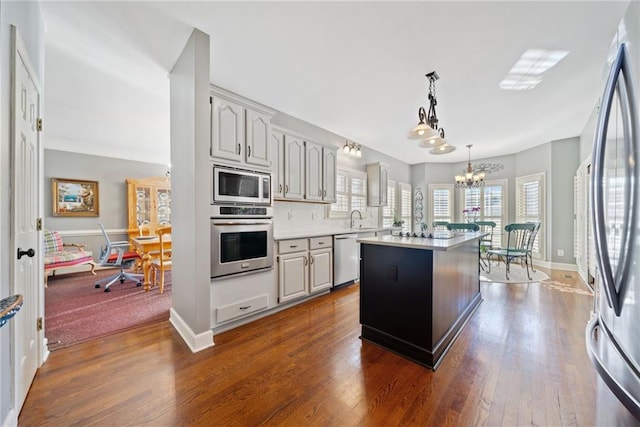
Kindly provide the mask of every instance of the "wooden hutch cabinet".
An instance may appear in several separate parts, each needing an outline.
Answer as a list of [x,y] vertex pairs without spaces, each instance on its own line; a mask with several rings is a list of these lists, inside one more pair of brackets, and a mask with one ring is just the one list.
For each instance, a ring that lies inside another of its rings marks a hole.
[[128,234],[130,238],[139,235],[142,226],[142,234],[154,234],[156,229],[161,226],[171,225],[171,182],[169,177],[152,177],[151,178],[133,179],[126,179],[128,199]]

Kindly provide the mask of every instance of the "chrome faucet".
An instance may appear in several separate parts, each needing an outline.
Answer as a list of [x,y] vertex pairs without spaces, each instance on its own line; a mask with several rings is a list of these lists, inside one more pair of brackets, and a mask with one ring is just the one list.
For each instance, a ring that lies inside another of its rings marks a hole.
[[350,216],[350,228],[353,228],[353,224],[354,220],[353,218],[353,214],[357,212],[361,221],[363,218],[361,212],[358,210],[352,210]]

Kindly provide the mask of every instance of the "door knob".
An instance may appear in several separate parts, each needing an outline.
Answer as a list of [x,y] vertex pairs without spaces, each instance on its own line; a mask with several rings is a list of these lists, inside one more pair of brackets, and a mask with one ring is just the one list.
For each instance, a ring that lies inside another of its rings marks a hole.
[[17,258],[19,261],[22,257],[22,256],[26,255],[29,257],[33,257],[35,254],[35,252],[33,248],[27,249],[29,250],[24,251],[20,248],[18,248],[17,251]]

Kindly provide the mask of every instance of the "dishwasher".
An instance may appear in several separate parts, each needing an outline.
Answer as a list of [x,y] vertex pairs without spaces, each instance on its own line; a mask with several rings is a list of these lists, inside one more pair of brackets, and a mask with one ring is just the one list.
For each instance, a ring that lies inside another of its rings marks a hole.
[[369,232],[365,233],[334,235],[334,288],[348,285],[359,280],[360,266],[360,244],[356,241],[359,238],[375,236],[375,233]]

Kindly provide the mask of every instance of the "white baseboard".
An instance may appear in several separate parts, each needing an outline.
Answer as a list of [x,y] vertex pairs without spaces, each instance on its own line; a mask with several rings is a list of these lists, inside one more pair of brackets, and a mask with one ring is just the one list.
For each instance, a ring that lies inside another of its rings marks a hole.
[[534,260],[533,265],[545,268],[555,269],[569,271],[578,271],[578,267],[576,264],[562,263],[556,263],[547,261],[539,260]]
[[213,346],[214,345],[213,338],[213,332],[209,330],[199,334],[195,334],[189,326],[175,310],[171,307],[170,312],[170,322],[186,343],[193,353],[200,351]]
[[14,427],[18,425],[17,414],[16,412],[12,407],[5,418],[2,423],[2,427]]

